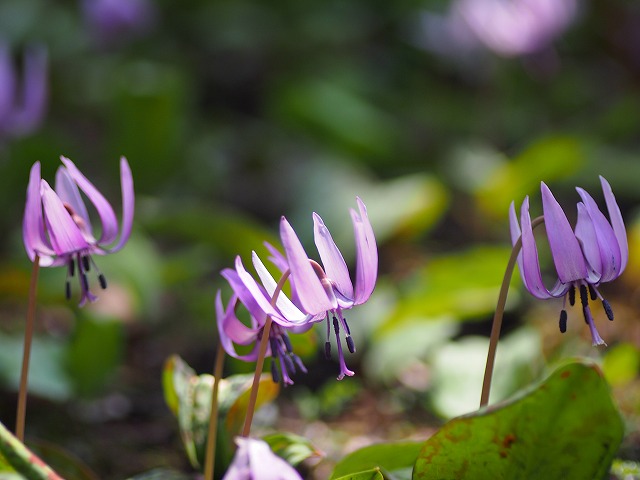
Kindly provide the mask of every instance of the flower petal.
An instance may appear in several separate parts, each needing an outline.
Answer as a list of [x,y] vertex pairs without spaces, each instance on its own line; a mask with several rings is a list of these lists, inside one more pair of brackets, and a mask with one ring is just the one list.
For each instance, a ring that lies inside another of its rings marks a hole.
[[541,181],[542,202],[546,229],[552,255],[560,281],[565,284],[578,280],[583,279],[587,277],[587,269],[584,257],[578,241],[561,207],[545,183]]
[[601,253],[598,243],[596,231],[593,221],[589,214],[587,209],[583,203],[579,202],[577,205],[578,211],[578,216],[575,231],[576,236],[581,244],[584,255],[589,267],[592,272],[589,279],[589,283],[598,283],[602,277],[603,267]]
[[131,233],[135,207],[135,199],[133,179],[131,171],[127,159],[123,156],[120,161],[121,175],[122,205],[122,223],[119,241],[114,247],[109,250],[109,254],[115,252],[121,249],[129,239]]
[[604,177],[600,176],[600,179],[612,227],[616,237],[620,251],[621,256],[619,273],[622,273],[626,267],[628,260],[628,247],[627,236],[625,227],[620,210],[610,185]]
[[302,308],[307,313],[314,315],[337,308],[337,302],[334,297],[332,302],[327,294],[319,278],[311,265],[308,257],[294,230],[286,219],[282,216],[280,227],[280,233],[291,273]]
[[353,285],[349,276],[349,272],[345,261],[341,253],[333,240],[331,235],[320,216],[315,212],[313,213],[314,229],[314,240],[322,262],[325,271],[329,279],[333,282],[340,293],[345,297],[349,299],[353,299]]
[[44,211],[44,216],[51,243],[56,255],[61,256],[65,256],[89,248],[89,245],[76,224],[64,206],[63,202],[59,198],[46,181],[41,180],[41,192]]
[[[521,275],[526,288],[535,297],[541,299],[551,298],[553,296],[544,285],[541,274],[537,249],[529,212],[529,197],[527,196],[523,202],[521,209],[521,215],[522,261],[518,264],[521,271]],[[515,230],[512,227],[512,235]]]
[[92,233],[92,228],[88,212],[80,194],[77,184],[73,180],[65,167],[61,166],[56,172],[55,185],[55,191],[59,198],[70,207],[73,212],[72,215],[77,215],[76,223],[84,235],[88,243],[96,243]]
[[117,219],[112,207],[106,199],[97,189],[79,170],[72,161],[62,155],[60,159],[66,167],[71,177],[82,191],[86,194],[88,198],[95,207],[101,220],[102,226],[101,236],[97,243],[106,244],[110,243],[116,239],[118,231]]
[[24,135],[34,130],[40,123],[45,113],[47,103],[48,91],[48,65],[47,50],[42,46],[35,46],[26,51],[24,59],[24,86],[22,89],[22,101],[13,113],[10,127],[13,133],[19,135]]
[[354,232],[356,247],[356,268],[355,291],[354,304],[361,304],[368,300],[374,289],[377,278],[378,262],[378,255],[377,246],[373,230],[367,214],[366,207],[359,197],[355,197],[358,205],[359,214],[352,210],[350,211],[354,228]]
[[612,280],[618,277],[621,272],[621,254],[617,239],[612,227],[593,199],[586,191],[581,188],[576,188],[584,203],[584,208],[591,220],[595,234],[596,243],[601,259],[601,269],[597,270],[600,275],[600,281],[604,282]]
[[235,441],[238,446],[232,462],[222,480],[302,480],[302,478],[296,470],[284,460],[273,453],[267,443],[261,440],[249,438],[236,437]]
[[[238,354],[234,346],[234,342],[239,344],[246,345],[257,339],[257,330],[252,330],[247,327],[235,316],[234,309],[237,300],[237,296],[232,296],[226,309],[223,306],[221,295],[221,291],[217,291],[215,306],[216,308],[216,317],[220,342],[227,354],[235,358],[245,361],[253,361],[257,358],[259,346],[257,342],[250,353],[243,355]],[[236,338],[242,338],[243,341],[237,341]]]
[[35,260],[35,255],[39,254],[41,266],[50,266],[53,261],[52,257],[55,253],[45,232],[42,208],[40,163],[36,161],[31,169],[29,181],[27,189],[27,195],[23,220],[23,240],[26,252],[31,261]]

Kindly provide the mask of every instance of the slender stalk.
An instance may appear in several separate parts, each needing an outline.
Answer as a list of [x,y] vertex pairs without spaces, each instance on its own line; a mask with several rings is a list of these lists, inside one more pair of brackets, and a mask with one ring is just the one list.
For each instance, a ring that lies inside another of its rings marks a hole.
[[28,304],[23,351],[22,367],[20,380],[16,418],[16,437],[22,442],[24,442],[25,421],[28,383],[28,378],[31,347],[35,322],[36,306],[37,286],[39,271],[39,257],[37,253],[34,258],[29,290]]
[[205,458],[205,463],[204,476],[205,480],[213,480],[214,476],[215,459],[215,455],[217,436],[218,406],[218,397],[219,383],[223,372],[224,356],[225,352],[220,341],[218,341],[214,367],[214,381],[211,402],[211,408]]
[[[248,437],[250,432],[251,426],[256,404],[259,385],[264,363],[265,356],[269,338],[269,334],[272,322],[271,316],[267,316],[263,330],[258,356],[256,363],[256,368],[255,372],[245,419],[245,422],[242,434],[243,437]],[[278,297],[284,285],[290,274],[290,270],[286,270],[283,274],[278,283],[271,298],[271,305],[275,306]]]
[[[487,357],[480,402],[480,407],[484,407],[488,404],[497,348],[504,312],[509,287],[515,265],[522,246],[522,240],[520,236],[514,245],[504,275],[493,320]],[[543,216],[539,216],[532,221],[532,229],[544,222]]]

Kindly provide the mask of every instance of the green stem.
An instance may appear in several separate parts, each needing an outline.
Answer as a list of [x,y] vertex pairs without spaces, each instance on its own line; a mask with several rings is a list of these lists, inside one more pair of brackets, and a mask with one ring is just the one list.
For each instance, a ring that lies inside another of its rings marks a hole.
[[[485,370],[481,395],[480,407],[484,407],[488,404],[496,354],[497,346],[499,340],[501,328],[508,291],[514,268],[522,246],[522,240],[520,236],[514,245],[506,269],[503,279],[493,320]],[[544,222],[543,216],[535,218],[532,222],[532,229]]]
[[[272,320],[270,316],[267,316],[263,330],[262,337],[259,349],[258,357],[256,361],[256,367],[248,405],[242,436],[248,438],[250,431],[256,404],[259,385],[264,363],[264,360],[267,348]],[[275,289],[271,299],[271,305],[275,306],[278,297],[284,285],[290,274],[290,269],[284,272]]]
[[35,322],[36,306],[37,286],[39,271],[39,257],[36,253],[33,263],[33,266],[29,290],[28,306],[25,331],[22,365],[18,397],[18,401],[16,417],[16,436],[22,443],[24,440],[28,379],[30,356],[31,347]]
[[218,408],[218,397],[219,383],[222,376],[225,352],[220,341],[218,343],[214,367],[214,381],[211,402],[211,409],[205,457],[205,463],[204,476],[205,480],[213,480],[214,476],[215,459],[215,455],[217,436]]

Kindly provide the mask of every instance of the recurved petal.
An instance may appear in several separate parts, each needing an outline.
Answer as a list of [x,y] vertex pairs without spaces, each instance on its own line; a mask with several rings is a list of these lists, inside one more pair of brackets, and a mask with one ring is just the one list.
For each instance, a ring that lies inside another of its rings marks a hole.
[[295,232],[287,220],[282,216],[280,227],[280,232],[281,238],[293,279],[296,286],[296,290],[302,308],[306,313],[314,315],[337,308],[337,302],[334,298],[330,300],[322,285],[320,280],[315,272],[303,247]]
[[541,182],[542,201],[545,225],[552,255],[560,281],[565,284],[578,280],[586,278],[588,273],[586,263],[578,241],[561,207],[545,183]]
[[63,156],[59,157],[67,169],[69,174],[73,180],[84,193],[94,206],[100,218],[102,225],[102,229],[101,236],[97,243],[104,244],[108,244],[114,241],[118,232],[118,228],[117,219],[112,207],[106,199],[97,189],[79,170],[71,160]]
[[[258,348],[258,343],[250,353],[243,355],[238,354],[233,342],[244,345],[249,344],[257,339],[257,330],[252,330],[245,326],[236,316],[234,312],[234,308],[237,301],[237,296],[232,296],[226,309],[224,308],[220,291],[218,291],[216,297],[216,317],[220,342],[227,354],[235,358],[246,361],[252,361],[257,358]],[[236,338],[243,339],[237,342]]]
[[44,211],[44,216],[48,233],[53,249],[58,256],[63,256],[83,250],[87,249],[89,245],[59,198],[46,181],[41,180],[41,192]]
[[600,179],[612,227],[616,237],[620,251],[620,268],[619,273],[622,273],[626,267],[628,260],[628,244],[626,231],[620,210],[610,185],[604,177],[600,176]]
[[530,293],[537,298],[544,299],[551,298],[552,296],[548,289],[544,285],[541,274],[537,249],[532,227],[529,209],[529,198],[526,196],[521,208],[521,216],[522,260],[519,265],[525,286]]
[[313,214],[314,228],[314,240],[320,256],[325,271],[327,275],[335,284],[339,292],[345,297],[353,300],[353,285],[351,281],[346,263],[341,253],[334,242],[330,233],[320,216],[314,212]]
[[[612,280],[618,277],[621,272],[621,254],[617,239],[612,227],[591,196],[586,191],[581,188],[576,188],[584,203],[584,209],[591,221],[595,235],[595,247],[591,246],[587,247],[583,241],[583,248],[597,248],[601,261],[599,270],[595,270],[601,275],[600,281],[604,282]],[[586,258],[591,263],[589,257]]]
[[[512,200],[509,209],[510,234],[512,246],[515,246],[518,241],[521,237],[521,231],[516,212],[515,207],[515,203]],[[523,283],[524,283],[526,287],[526,280],[524,275],[523,260],[522,248],[521,247],[517,257],[517,263]],[[527,199],[528,202],[528,196]]]
[[23,240],[26,252],[31,261],[35,260],[35,255],[39,254],[41,266],[50,266],[53,260],[54,251],[45,233],[42,206],[42,199],[40,194],[41,188],[41,183],[40,162],[35,162],[31,169],[29,181],[27,189],[27,195],[23,220]]
[[122,201],[122,224],[120,233],[120,237],[117,244],[108,251],[111,253],[120,250],[128,240],[131,234],[135,207],[135,199],[133,179],[130,167],[126,158],[124,156],[120,158],[121,179]]
[[360,198],[356,197],[358,206],[359,214],[352,210],[350,212],[354,229],[354,233],[356,245],[356,268],[355,291],[354,304],[361,304],[368,300],[375,287],[377,278],[378,264],[378,252],[374,232],[368,217],[366,207]]
[[593,272],[594,277],[592,279],[595,283],[599,282],[602,275],[603,270],[601,254],[594,225],[586,207],[582,202],[577,203],[578,214],[577,221],[575,230],[575,234],[582,246],[584,256],[587,261],[589,267]]
[[55,180],[55,191],[59,198],[71,208],[74,214],[80,218],[76,222],[84,234],[87,242],[92,243],[96,242],[92,232],[92,228],[88,212],[76,183],[71,177],[66,167],[62,166],[57,169]]

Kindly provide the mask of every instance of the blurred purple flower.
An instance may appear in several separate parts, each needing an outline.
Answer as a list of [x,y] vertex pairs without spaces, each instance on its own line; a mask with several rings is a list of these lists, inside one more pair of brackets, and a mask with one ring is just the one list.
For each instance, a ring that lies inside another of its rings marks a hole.
[[535,53],[544,49],[566,29],[577,13],[577,0],[456,0],[447,15],[443,16],[431,13],[424,13],[422,19],[422,26],[426,47],[439,53],[450,54],[469,52],[480,46],[491,50],[500,55],[508,57],[525,55]]
[[520,226],[518,222],[513,201],[510,207],[510,223],[512,244],[522,237],[522,249],[518,257],[518,264],[523,282],[531,294],[540,299],[564,297],[560,320],[560,330],[564,333],[566,329],[567,313],[565,309],[567,297],[571,306],[575,304],[576,289],[579,293],[585,320],[590,329],[593,346],[605,344],[595,326],[589,305],[589,297],[593,300],[600,299],[609,320],[613,320],[613,310],[596,288],[602,283],[617,279],[625,269],[628,259],[627,235],[622,217],[609,183],[601,175],[600,179],[609,215],[610,221],[604,216],[591,196],[581,188],[576,189],[582,201],[577,204],[578,215],[574,232],[571,227],[562,209],[545,183],[541,185],[544,221],[550,247],[558,278],[553,288],[548,291],[542,280],[536,244],[532,229],[529,211],[529,198],[525,198],[521,210]]
[[281,220],[280,233],[286,256],[286,263],[291,272],[292,296],[302,311],[313,317],[315,321],[326,316],[327,324],[327,340],[325,346],[327,358],[330,354],[330,343],[329,339],[331,327],[329,317],[331,316],[337,343],[340,366],[339,381],[346,375],[351,376],[355,373],[347,368],[340,339],[340,325],[345,330],[347,347],[351,353],[355,353],[355,346],[343,311],[367,301],[375,287],[378,265],[378,254],[374,234],[363,202],[357,197],[358,211],[350,210],[354,229],[357,259],[356,264],[355,289],[350,277],[346,263],[320,216],[314,213],[314,240],[324,267],[309,258],[294,230],[285,218]]
[[92,36],[101,44],[109,44],[146,33],[155,24],[156,10],[153,3],[148,0],[83,0],[82,5],[86,23]]
[[31,47],[26,50],[24,56],[24,70],[22,86],[19,84],[18,77],[8,46],[0,42],[0,137],[18,137],[27,135],[32,132],[38,127],[42,120],[46,109],[48,93],[47,79],[48,73],[48,63],[46,50],[42,47]]
[[[66,265],[68,269],[66,287],[67,299],[71,294],[70,277],[74,276],[77,267],[81,292],[80,307],[88,300],[92,302],[98,298],[90,292],[87,274],[92,268],[96,269],[102,289],[106,288],[106,280],[93,260],[91,255],[104,255],[118,251],[124,246],[131,233],[134,210],[134,195],[132,174],[126,158],[122,157],[120,162],[123,214],[119,240],[112,248],[106,246],[115,242],[118,235],[118,223],[113,209],[106,199],[69,159],[61,157],[63,164],[56,173],[55,192],[41,176],[40,162],[36,162],[31,168],[23,224],[23,238],[26,251],[32,262],[38,254],[40,265],[44,267]],[[83,192],[96,209],[101,223],[100,239],[95,238],[87,209],[79,191]]]
[[232,462],[222,480],[302,480],[300,474],[289,464],[285,460],[273,453],[273,452],[267,443],[261,440],[249,438],[237,437],[235,440],[238,447]]

